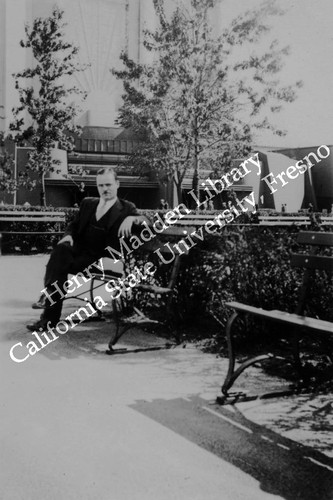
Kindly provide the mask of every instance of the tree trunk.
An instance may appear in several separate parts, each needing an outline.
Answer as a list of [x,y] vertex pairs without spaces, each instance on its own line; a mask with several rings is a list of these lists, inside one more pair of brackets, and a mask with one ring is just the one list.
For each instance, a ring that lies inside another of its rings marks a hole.
[[41,178],[41,187],[40,202],[41,206],[45,207],[46,205],[46,201],[45,184],[45,173],[42,173]]
[[[194,148],[193,169],[194,169],[192,183],[192,188],[198,201],[199,199],[200,201],[200,196],[199,175],[199,168],[198,147],[198,135],[197,122],[197,118],[195,115],[193,122],[193,130],[194,144]],[[199,210],[199,207],[196,207],[196,210]]]
[[177,192],[178,204],[183,203],[183,194],[182,190],[181,183],[177,183],[176,186]]

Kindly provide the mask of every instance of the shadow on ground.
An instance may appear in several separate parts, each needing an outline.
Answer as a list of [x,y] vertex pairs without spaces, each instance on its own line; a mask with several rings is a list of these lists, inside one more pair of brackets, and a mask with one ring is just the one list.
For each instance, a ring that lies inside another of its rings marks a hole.
[[149,401],[139,401],[130,407],[141,413],[227,461],[259,481],[262,490],[288,500],[294,500],[298,498],[304,500],[332,500],[333,484],[333,460],[309,447],[301,445],[274,432],[246,418],[242,411],[236,407],[232,412],[194,396],[187,400],[181,399],[168,400],[160,399]]
[[[67,333],[60,335],[58,339],[48,344],[37,353],[46,357],[51,360],[67,358],[76,358],[80,356],[95,356],[106,359],[110,357],[106,353],[110,339],[114,336],[116,326],[111,318],[104,318],[103,320],[93,319],[80,323],[69,329]],[[137,352],[171,348],[174,344],[174,342],[148,331],[144,331],[138,328],[131,328],[120,340],[115,347],[115,355]],[[14,344],[20,342],[25,346],[32,340],[39,346],[32,332],[28,331],[24,325],[21,328],[7,332],[3,338],[6,341],[10,341]],[[64,308],[62,318],[66,316],[77,309],[77,301],[69,301]],[[16,302],[12,301],[8,301],[7,308],[15,307]],[[17,319],[24,318],[23,312]],[[19,307],[27,307],[25,303]]]

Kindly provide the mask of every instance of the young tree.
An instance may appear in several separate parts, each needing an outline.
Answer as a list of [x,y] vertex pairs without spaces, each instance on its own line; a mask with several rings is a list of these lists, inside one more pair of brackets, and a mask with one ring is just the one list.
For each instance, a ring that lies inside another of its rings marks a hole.
[[6,143],[4,133],[0,131],[0,192],[6,192],[11,194],[15,192],[17,188],[17,182],[14,176],[14,162],[13,157],[8,151],[6,147]]
[[[288,53],[288,48],[279,48],[276,41],[269,44],[265,52],[260,53],[256,44],[270,30],[266,23],[268,16],[281,14],[272,1],[255,10],[246,12],[234,19],[219,37],[214,35],[210,19],[219,0],[189,0],[186,8],[180,1],[169,18],[165,15],[164,0],[153,0],[159,23],[157,31],[145,31],[144,45],[153,55],[151,64],[139,64],[130,59],[125,52],[120,55],[125,67],[123,71],[113,71],[123,82],[124,87],[123,104],[118,118],[122,126],[131,128],[142,140],[130,159],[136,165],[150,167],[160,171],[175,183],[181,201],[181,184],[189,169],[193,169],[193,186],[198,190],[200,170],[220,172],[230,167],[231,159],[249,154],[255,131],[261,128],[271,129],[276,134],[283,134],[262,112],[267,109],[272,113],[279,111],[283,102],[292,102],[296,96],[295,89],[301,82],[293,86],[279,86],[278,74],[282,66],[283,59]],[[249,55],[241,56],[244,46]]]
[[[78,133],[80,128],[73,123],[78,111],[78,107],[68,101],[73,94],[82,94],[82,98],[85,94],[75,86],[67,86],[64,80],[78,71],[82,71],[85,67],[76,62],[78,48],[64,41],[64,31],[63,12],[56,7],[49,18],[36,18],[30,26],[25,26],[26,40],[19,42],[21,46],[32,50],[35,63],[33,67],[13,75],[15,79],[15,86],[19,93],[20,105],[13,109],[14,120],[10,125],[10,130],[16,132],[15,141],[28,141],[34,148],[30,154],[26,167],[28,171],[37,172],[42,185],[41,204],[45,205],[45,194],[44,177],[46,172],[55,170],[59,161],[52,158],[52,150],[56,147],[69,151],[74,150],[74,138],[72,134]],[[32,189],[34,185],[27,174],[25,178],[25,186]],[[29,114],[26,120],[24,113]],[[26,84],[30,79],[31,85]]]

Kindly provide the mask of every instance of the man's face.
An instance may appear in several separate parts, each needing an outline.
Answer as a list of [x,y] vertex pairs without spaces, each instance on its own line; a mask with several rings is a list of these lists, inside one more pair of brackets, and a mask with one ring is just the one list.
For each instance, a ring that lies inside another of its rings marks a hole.
[[96,178],[98,192],[101,198],[106,201],[115,199],[117,196],[117,191],[119,186],[119,182],[115,179],[113,173],[104,173],[106,174],[97,175],[97,180]]

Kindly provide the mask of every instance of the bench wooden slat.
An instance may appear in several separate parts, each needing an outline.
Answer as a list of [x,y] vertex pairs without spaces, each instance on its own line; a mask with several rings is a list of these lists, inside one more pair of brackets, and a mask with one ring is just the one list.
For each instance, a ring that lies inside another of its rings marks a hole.
[[187,235],[188,233],[188,231],[182,228],[176,227],[173,225],[169,227],[168,227],[162,231],[163,236],[173,236],[178,238],[179,237],[183,237]]
[[64,222],[64,218],[58,217],[46,217],[40,218],[42,217],[37,217],[31,216],[33,217],[16,217],[4,218],[0,217],[0,222],[18,222],[16,221],[25,222]]
[[[248,223],[243,223],[237,224],[243,226],[243,225],[270,226],[289,226],[293,225],[298,226],[303,226],[310,225],[310,221],[306,222],[306,221],[302,222],[282,221],[281,222],[277,221],[263,221],[259,224],[255,224],[250,222]],[[187,220],[183,219],[176,222],[175,225],[190,226],[203,226],[206,222],[215,220],[213,218],[205,220],[199,220],[191,219]],[[217,223],[215,223],[216,226],[221,226]]]
[[[309,219],[304,221],[294,220],[281,220],[281,221],[273,219],[274,220],[260,220],[259,224],[254,223],[250,222],[246,223],[240,223],[236,225],[242,225],[261,226],[293,226],[291,225],[298,226],[308,226],[312,223]],[[173,225],[178,226],[200,226],[204,225],[207,221],[213,221],[216,216],[212,216],[211,218],[208,217],[204,219],[199,219],[201,220],[191,218],[191,219],[180,219]],[[333,220],[326,223],[323,219],[322,222],[325,225],[333,225]],[[216,223],[215,225],[220,225]]]
[[30,216],[30,215],[43,217],[44,216],[60,216],[65,217],[65,212],[51,211],[43,211],[45,212],[37,211],[21,211],[23,212],[17,211],[0,211],[0,217],[4,216],[22,216],[22,217],[26,216]]
[[333,257],[301,254],[293,254],[291,260],[291,266],[296,267],[302,267],[308,269],[312,269],[325,270],[323,271],[333,272]]
[[333,246],[333,233],[327,233],[308,231],[307,232],[303,231],[301,232],[300,232],[297,239],[298,243],[303,244],[314,245],[329,246]]
[[310,220],[306,221],[300,221],[296,220],[292,221],[280,221],[276,220],[271,221],[268,220],[264,221],[260,221],[260,226],[293,226],[291,225],[298,226],[305,226],[310,225]]
[[172,292],[172,288],[167,287],[163,287],[151,284],[138,284],[137,287],[138,290],[147,292],[151,292],[151,293],[163,295],[168,294]]
[[205,214],[194,214],[188,215],[182,214],[182,219],[180,220],[191,220],[202,219],[207,220],[215,217],[219,214],[215,213],[207,213]]
[[[259,224],[250,222],[237,225],[275,226],[307,226],[311,225],[311,220],[309,216],[263,216],[258,216]],[[210,214],[198,214],[184,215],[176,221],[175,226],[202,226],[209,221],[213,221],[220,214],[216,213]],[[321,217],[322,224],[327,225],[333,225],[333,217]],[[216,226],[221,226],[217,223],[215,223]]]
[[208,219],[208,218],[205,220],[192,220],[194,219],[186,220],[179,220],[174,224],[177,226],[181,225],[182,226],[201,226],[205,224],[208,220],[214,220],[212,219]]
[[264,221],[270,220],[281,221],[308,221],[311,219],[307,216],[280,216],[282,217],[276,216],[263,216],[259,215],[259,220]]
[[293,325],[302,329],[326,333],[333,333],[333,323],[326,321],[314,318],[302,316],[277,310],[267,310],[251,306],[236,302],[227,302],[227,306],[241,312],[248,313],[274,321]]
[[52,230],[48,231],[1,231],[0,229],[0,235],[6,234],[15,235],[19,234],[32,235],[42,235],[40,234],[47,235],[57,235],[62,234],[65,232],[63,231],[56,231]]

